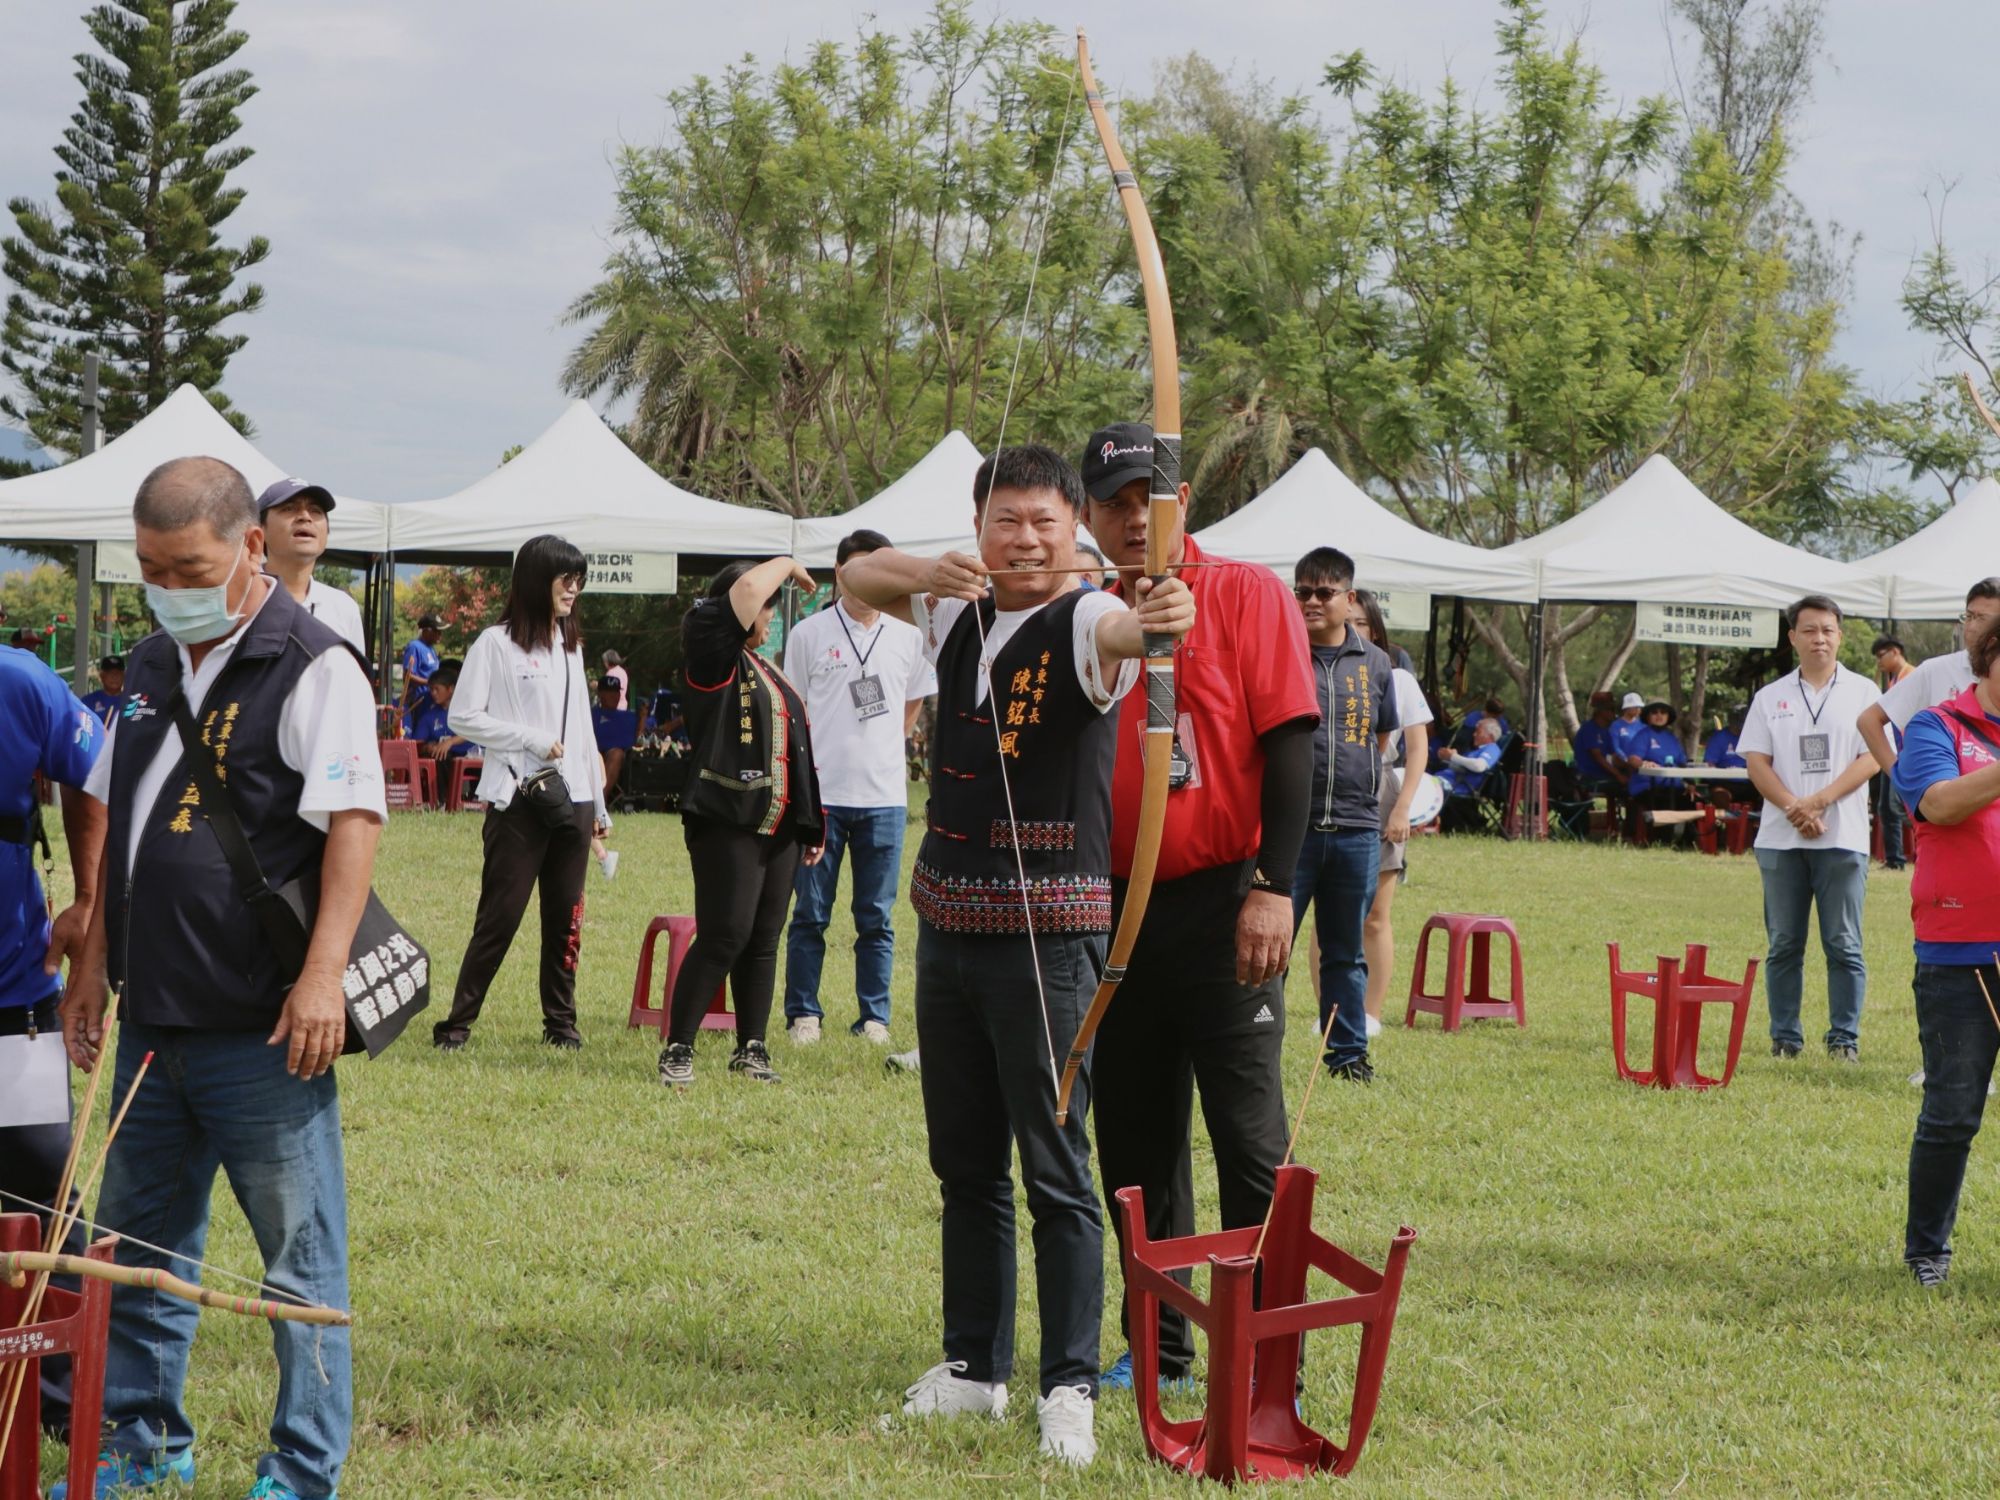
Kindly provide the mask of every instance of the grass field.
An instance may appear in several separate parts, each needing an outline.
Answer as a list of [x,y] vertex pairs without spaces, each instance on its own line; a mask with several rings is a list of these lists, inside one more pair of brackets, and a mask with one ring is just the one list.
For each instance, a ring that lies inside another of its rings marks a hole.
[[[1766,1059],[1760,999],[1736,1084],[1713,1095],[1641,1091],[1617,1081],[1609,1062],[1604,941],[1619,939],[1629,961],[1706,939],[1724,971],[1763,951],[1755,865],[1666,852],[1426,839],[1403,894],[1397,990],[1406,989],[1411,940],[1430,910],[1492,910],[1515,918],[1527,946],[1528,1030],[1488,1022],[1448,1038],[1431,1018],[1381,1039],[1376,1085],[1318,1088],[1299,1157],[1322,1173],[1318,1228],[1375,1265],[1399,1222],[1419,1228],[1379,1417],[1349,1495],[1990,1494],[2000,1488],[2000,1230],[1990,1149],[1976,1149],[1949,1289],[1921,1296],[1900,1266],[1905,1157],[1916,1104],[1905,877],[1876,874],[1868,898],[1870,989],[1860,1068]],[[676,1098],[655,1084],[656,1037],[624,1029],[638,938],[650,914],[691,909],[685,858],[673,818],[622,818],[623,870],[608,888],[592,872],[580,994],[586,1049],[570,1057],[540,1047],[531,936],[518,941],[468,1052],[440,1057],[415,1035],[376,1064],[342,1064],[352,1235],[358,1423],[343,1492],[350,1500],[498,1496],[1182,1494],[1192,1485],[1144,1458],[1129,1397],[1102,1402],[1099,1463],[1080,1476],[1037,1460],[1032,1398],[1035,1321],[1023,1209],[1022,1377],[1007,1421],[881,1432],[876,1419],[937,1355],[937,1191],[927,1168],[918,1087],[847,1036],[846,964],[829,960],[829,1040],[810,1052],[773,1040],[784,1085],[761,1089],[726,1076],[720,1037],[700,1049],[696,1090]],[[397,814],[384,842],[377,884],[432,948],[443,1005],[471,922],[480,859],[476,818]],[[207,1316],[191,1379],[205,1497],[246,1490],[275,1385],[262,1326]],[[1310,1365],[1306,1417],[1339,1436],[1352,1344],[1321,1341]],[[210,1246],[218,1264],[254,1272],[255,1250],[225,1189]],[[1294,980],[1288,1040],[1293,1101],[1311,1063],[1311,996]],[[897,1045],[909,1046],[912,916],[902,909],[896,1002]],[[1825,1025],[1817,953],[1808,965],[1807,1036]],[[1214,1224],[1212,1172],[1197,1140],[1203,1226]]]

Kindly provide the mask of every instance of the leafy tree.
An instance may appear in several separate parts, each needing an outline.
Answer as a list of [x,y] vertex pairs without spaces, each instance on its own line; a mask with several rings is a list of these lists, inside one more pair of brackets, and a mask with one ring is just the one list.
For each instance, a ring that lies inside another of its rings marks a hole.
[[85,96],[59,146],[54,208],[19,197],[8,202],[17,233],[0,241],[0,266],[13,285],[0,331],[0,362],[19,382],[20,397],[0,398],[0,411],[22,422],[46,447],[77,452],[84,354],[101,355],[105,430],[121,432],[184,383],[192,383],[247,436],[252,426],[220,389],[227,364],[247,337],[222,331],[227,320],[262,306],[262,287],[235,278],[264,259],[270,246],[261,236],[231,248],[218,233],[245,196],[227,178],[252,152],[231,143],[239,128],[238,111],[257,92],[246,70],[226,66],[248,38],[229,24],[235,0],[117,0],[90,9],[83,21],[98,49],[76,59]]
[[1051,51],[1053,32],[1026,23],[973,24],[968,0],[944,0],[907,40],[869,30],[847,50],[822,42],[803,61],[760,73],[751,62],[669,94],[673,130],[665,146],[624,151],[618,164],[616,248],[600,281],[571,305],[570,319],[589,328],[564,370],[570,392],[634,400],[626,437],[643,457],[704,493],[803,514],[849,507],[898,474],[954,426],[989,444],[1008,412],[1010,440],[1039,432],[1066,447],[1103,412],[1137,410],[1143,331],[1116,284],[1124,230],[1090,138],[1072,60]]

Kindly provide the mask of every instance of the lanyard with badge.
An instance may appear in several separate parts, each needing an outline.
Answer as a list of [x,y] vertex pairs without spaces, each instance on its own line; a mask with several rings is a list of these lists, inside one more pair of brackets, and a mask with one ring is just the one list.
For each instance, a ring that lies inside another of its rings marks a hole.
[[844,610],[836,603],[833,607],[840,625],[860,668],[860,675],[848,683],[848,689],[857,719],[864,722],[887,713],[888,707],[882,681],[867,672],[868,659],[879,645],[884,625],[880,620],[866,652],[861,649],[848,626]]
[[1797,678],[1801,701],[1816,732],[1802,733],[1799,738],[1799,771],[1803,774],[1828,774],[1832,771],[1831,738],[1830,732],[1816,730],[1819,720],[1837,686],[1838,666],[1817,708],[1813,706],[1801,672]]
[[[22,1031],[0,1037],[0,1128],[63,1124],[69,1120],[69,1103],[67,1060],[60,1029],[43,1031],[36,1025],[36,1004],[20,1007]],[[44,900],[53,916],[53,873],[52,852],[38,800],[27,818],[20,820],[22,837],[6,839],[39,849],[43,864]]]

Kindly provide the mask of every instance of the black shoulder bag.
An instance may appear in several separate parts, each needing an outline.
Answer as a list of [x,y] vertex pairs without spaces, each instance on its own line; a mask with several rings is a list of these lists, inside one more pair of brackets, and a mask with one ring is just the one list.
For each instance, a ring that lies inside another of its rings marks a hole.
[[[303,969],[319,902],[319,869],[276,889],[270,885],[243,830],[209,748],[203,742],[183,692],[176,690],[171,709],[207,820],[218,839],[248,908],[256,915],[276,956],[287,990]],[[386,1049],[430,1000],[429,953],[406,932],[371,889],[350,947],[342,984],[347,1020],[344,1053],[366,1050],[372,1059]]]
[[[515,799],[532,811],[551,832],[570,826],[572,818],[571,797],[559,765],[549,765],[526,776],[517,776]],[[561,728],[558,739],[567,745],[567,717],[570,698],[570,672],[569,653],[566,649],[562,651],[564,663],[564,683]],[[559,624],[554,638],[558,647],[562,644]]]

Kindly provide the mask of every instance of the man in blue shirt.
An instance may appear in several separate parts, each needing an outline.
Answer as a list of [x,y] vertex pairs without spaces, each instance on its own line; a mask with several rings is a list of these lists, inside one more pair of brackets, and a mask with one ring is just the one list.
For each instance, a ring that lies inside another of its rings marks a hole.
[[[0,1103],[0,1142],[0,1212],[20,1211],[23,1200],[52,1207],[71,1142],[68,1074],[57,1013],[61,962],[80,953],[92,917],[107,810],[81,792],[106,738],[101,723],[54,674],[28,652],[0,646],[0,1052],[7,1053],[8,1076],[24,1079]],[[34,861],[35,845],[50,859],[34,780],[38,774],[60,785],[65,835],[76,897],[53,922]],[[53,1430],[66,1431],[69,1417],[67,1360],[42,1362],[42,1421]],[[83,1235],[78,1229],[63,1248],[81,1254]]]
[[624,686],[615,678],[605,675],[597,684],[597,703],[591,711],[596,746],[603,760],[606,798],[610,798],[619,784],[627,755],[638,740],[638,716],[636,711],[617,706]]
[[1640,717],[1646,701],[1638,692],[1627,692],[1621,701],[1619,717],[1609,726],[1610,749],[1614,760],[1628,775],[1637,767],[1631,755],[1632,741],[1645,729]]
[[1740,704],[1732,708],[1724,727],[1711,736],[1704,747],[1703,760],[1705,765],[1716,768],[1747,768],[1747,761],[1736,751],[1747,712],[1747,705]]
[[1626,773],[1612,758],[1611,728],[1616,718],[1615,700],[1610,693],[1601,691],[1592,694],[1590,701],[1590,716],[1578,729],[1573,739],[1574,764],[1579,780],[1590,791],[1601,791],[1625,781]]
[[427,613],[419,619],[419,635],[405,645],[401,659],[404,677],[402,701],[406,708],[412,707],[428,688],[429,681],[441,662],[436,648],[441,636],[443,619],[434,613]]
[[1438,773],[1438,779],[1444,785],[1448,797],[1469,796],[1476,792],[1488,773],[1497,765],[1501,757],[1500,737],[1501,725],[1497,716],[1483,716],[1474,730],[1474,744],[1470,751],[1449,753],[1446,766]]
[[98,690],[85,695],[80,701],[95,714],[99,721],[108,725],[124,705],[124,661],[121,655],[107,655],[97,664],[101,686]]
[[408,728],[409,738],[419,743],[422,753],[433,758],[463,757],[476,748],[470,741],[453,733],[449,725],[448,712],[463,664],[455,659],[444,659],[438,664],[429,680],[427,692],[410,710]]

